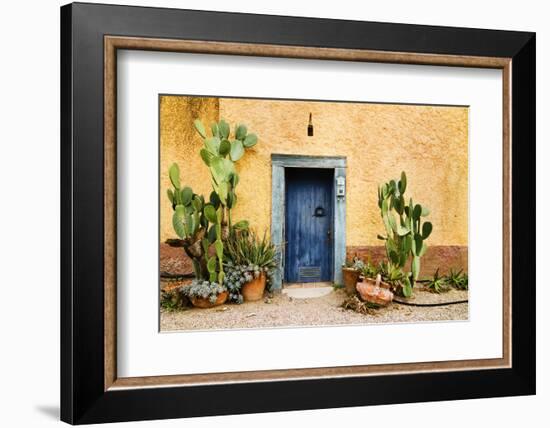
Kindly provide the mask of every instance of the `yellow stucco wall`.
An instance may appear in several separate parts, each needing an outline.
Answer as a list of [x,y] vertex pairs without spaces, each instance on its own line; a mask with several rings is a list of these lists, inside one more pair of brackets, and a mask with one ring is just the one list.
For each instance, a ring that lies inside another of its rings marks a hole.
[[[236,164],[241,178],[237,191],[239,199],[233,219],[247,219],[259,232],[269,228],[271,211],[271,168],[270,157],[271,153],[309,155],[342,156],[347,158],[347,246],[380,245],[375,235],[384,231],[377,205],[377,186],[380,182],[398,177],[402,169],[407,172],[408,186],[406,194],[431,209],[429,220],[433,223],[434,229],[428,243],[432,245],[468,245],[468,109],[460,107],[423,106],[232,99],[197,99],[170,96],[161,98],[161,241],[174,236],[171,224],[171,209],[164,195],[169,184],[167,169],[172,162],[178,162],[182,171],[182,181],[192,187],[195,192],[210,194],[208,171],[197,154],[202,144],[192,128],[192,121],[198,116],[207,124],[220,116],[232,125],[243,122],[259,137],[259,143]],[[307,122],[310,111],[313,115],[314,137],[307,137]]]

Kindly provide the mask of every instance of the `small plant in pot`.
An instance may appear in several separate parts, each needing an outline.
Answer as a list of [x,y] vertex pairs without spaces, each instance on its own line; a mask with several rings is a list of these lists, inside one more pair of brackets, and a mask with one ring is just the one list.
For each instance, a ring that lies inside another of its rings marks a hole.
[[224,249],[226,262],[224,267],[226,274],[224,285],[229,291],[231,300],[238,303],[245,301],[256,301],[262,299],[266,288],[270,284],[272,276],[276,269],[276,248],[270,241],[265,233],[261,240],[253,231],[236,231],[227,241]]
[[347,294],[352,295],[356,293],[356,285],[359,280],[361,274],[366,265],[360,258],[354,257],[352,261],[348,260],[342,267],[343,279],[344,286]]
[[382,270],[381,266],[377,267],[368,262],[362,266],[361,271],[362,281],[356,284],[356,289],[361,299],[377,307],[386,306],[393,300],[392,285],[384,281],[386,279],[382,274]]
[[211,282],[206,280],[194,279],[190,285],[181,286],[181,291],[184,296],[188,297],[194,306],[200,308],[209,308],[220,305],[226,302],[229,295],[228,290],[223,286],[215,282]]

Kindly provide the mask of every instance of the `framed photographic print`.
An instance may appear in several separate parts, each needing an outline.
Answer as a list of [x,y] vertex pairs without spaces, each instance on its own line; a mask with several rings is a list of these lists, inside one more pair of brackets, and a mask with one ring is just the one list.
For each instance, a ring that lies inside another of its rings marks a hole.
[[61,8],[62,246],[61,354],[62,420],[75,424],[535,394],[535,37],[533,33],[75,3]]

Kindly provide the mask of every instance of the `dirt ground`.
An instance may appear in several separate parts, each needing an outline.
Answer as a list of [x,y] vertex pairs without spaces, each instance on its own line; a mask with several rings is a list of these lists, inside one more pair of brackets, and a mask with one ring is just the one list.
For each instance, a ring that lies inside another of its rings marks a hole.
[[[192,308],[175,311],[161,310],[161,331],[189,330],[233,329],[280,327],[317,326],[350,324],[395,323],[468,320],[468,303],[434,307],[422,307],[406,306],[394,303],[384,308],[372,310],[370,314],[360,314],[351,310],[346,310],[340,307],[346,296],[343,290],[336,290],[325,296],[307,299],[293,299],[284,294],[277,294],[257,302],[248,302],[241,305],[228,304],[209,309],[200,309]],[[468,299],[468,291],[453,290],[446,293],[436,294],[421,290],[415,290],[415,296],[408,301],[416,303],[437,303]]]

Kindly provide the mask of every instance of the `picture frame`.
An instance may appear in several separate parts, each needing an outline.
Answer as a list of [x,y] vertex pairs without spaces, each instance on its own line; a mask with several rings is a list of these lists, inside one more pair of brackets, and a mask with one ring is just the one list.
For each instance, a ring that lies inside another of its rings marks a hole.
[[[535,33],[213,12],[74,3],[61,7],[61,420],[76,424],[356,406],[535,394]],[[405,64],[436,65],[501,69],[503,73],[503,325],[503,355],[500,359],[295,369],[126,378],[117,377],[116,236],[116,52],[121,49]],[[212,396],[225,398],[212,404]]]

